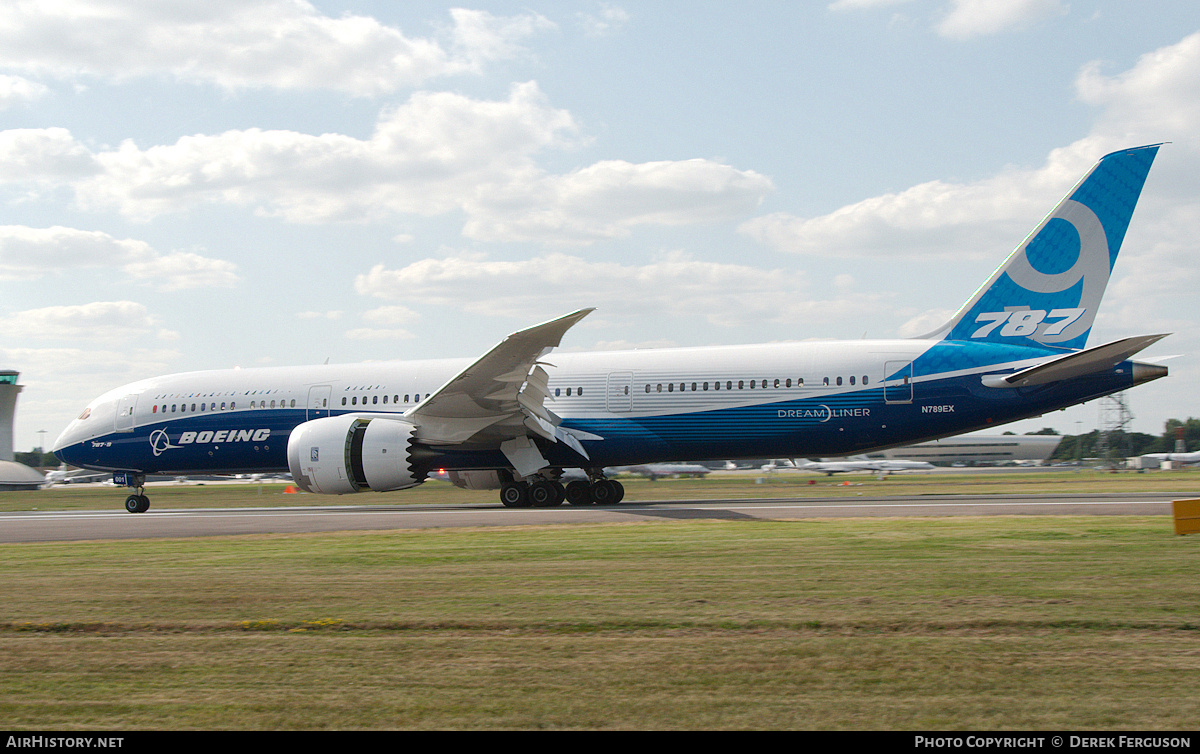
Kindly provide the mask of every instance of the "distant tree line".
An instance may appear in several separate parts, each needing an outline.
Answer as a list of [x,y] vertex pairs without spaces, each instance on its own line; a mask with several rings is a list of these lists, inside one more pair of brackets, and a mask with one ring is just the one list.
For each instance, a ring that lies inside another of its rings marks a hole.
[[[1103,444],[1106,439],[1112,456],[1129,457],[1151,453],[1172,452],[1176,451],[1176,438],[1181,429],[1186,453],[1200,449],[1200,419],[1189,418],[1185,421],[1170,419],[1165,423],[1162,435],[1158,436],[1137,432],[1113,431],[1107,438],[1103,437],[1106,433],[1099,430],[1076,436],[1065,435],[1051,457],[1051,461],[1065,461],[1080,458],[1096,458],[1105,456]],[[1026,434],[1059,434],[1051,428]]]
[[53,454],[48,452],[44,453],[36,449],[29,452],[14,452],[14,461],[31,467],[57,467],[61,464]]

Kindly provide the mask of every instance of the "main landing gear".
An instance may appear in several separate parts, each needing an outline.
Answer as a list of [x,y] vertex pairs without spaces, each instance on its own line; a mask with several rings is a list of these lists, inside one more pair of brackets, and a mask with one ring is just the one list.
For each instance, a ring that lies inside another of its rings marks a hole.
[[605,478],[597,472],[588,481],[574,480],[565,485],[555,479],[536,478],[530,481],[522,481],[510,480],[502,484],[500,494],[501,503],[507,507],[517,508],[558,506],[565,502],[571,505],[607,505],[619,503],[624,496],[624,488],[619,482]]

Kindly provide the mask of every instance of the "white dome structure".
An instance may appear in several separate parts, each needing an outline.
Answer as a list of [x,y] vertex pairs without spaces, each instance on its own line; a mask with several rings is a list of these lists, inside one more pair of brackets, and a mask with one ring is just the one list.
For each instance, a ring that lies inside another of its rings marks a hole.
[[32,490],[41,488],[45,481],[43,474],[28,466],[12,461],[0,461],[0,491]]

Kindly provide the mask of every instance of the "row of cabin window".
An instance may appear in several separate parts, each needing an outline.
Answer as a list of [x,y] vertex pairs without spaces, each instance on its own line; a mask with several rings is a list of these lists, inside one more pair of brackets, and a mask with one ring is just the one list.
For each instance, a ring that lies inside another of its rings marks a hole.
[[[793,384],[792,378],[780,379],[776,378],[772,382],[767,379],[760,380],[749,380],[748,389],[766,389],[770,387],[778,388],[805,387],[804,378],[797,378]],[[841,375],[835,378],[823,377],[822,386],[826,387],[844,385],[844,379]],[[710,387],[710,382],[690,382],[690,391],[708,391]],[[869,381],[867,374],[859,378],[852,376],[848,377],[848,385],[858,385],[861,378],[861,385],[867,385]],[[656,392],[660,393],[664,391],[664,385],[660,383],[653,386],[649,384],[645,385],[645,393]],[[737,380],[736,389],[741,390],[747,388],[745,380]],[[677,384],[679,392],[685,392],[688,388],[688,383],[682,382]],[[724,389],[729,390],[735,389],[733,380],[726,380]],[[719,381],[713,381],[712,390],[721,390],[723,384]],[[675,392],[675,383],[667,383],[665,392]]]
[[[359,400],[358,396],[351,396],[348,401],[347,397],[342,397],[342,405],[359,405]],[[391,402],[397,404],[401,403],[399,395],[389,396],[384,394],[382,402],[386,406],[389,402],[389,397],[391,398]],[[380,397],[376,395],[371,397],[371,403],[376,405],[380,403]],[[421,399],[419,394],[412,395],[412,402],[419,403]],[[362,396],[361,405],[368,405],[368,396]],[[410,403],[410,395],[404,395],[403,400],[404,403]]]
[[[189,413],[189,404],[184,404],[162,404],[160,408],[157,404],[152,407],[152,413]],[[199,403],[199,412],[211,410],[236,410],[236,401],[221,402],[220,407],[216,402],[210,403]],[[274,408],[278,407],[283,408],[288,407],[288,401],[282,399],[278,400],[271,400],[269,407]],[[265,400],[250,402],[250,408],[267,408],[269,403]],[[190,403],[190,412],[197,412],[197,404]],[[290,407],[295,407],[295,399],[290,399]]]

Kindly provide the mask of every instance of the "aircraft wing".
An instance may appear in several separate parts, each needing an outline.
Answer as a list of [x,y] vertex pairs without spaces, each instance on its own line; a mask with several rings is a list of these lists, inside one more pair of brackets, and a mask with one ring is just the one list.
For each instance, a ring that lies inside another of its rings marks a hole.
[[530,438],[530,433],[554,442],[564,442],[586,459],[587,455],[576,436],[560,427],[561,419],[544,406],[549,395],[548,376],[539,359],[559,345],[565,332],[594,309],[588,308],[513,333],[404,415],[415,424],[417,437],[432,444],[485,444],[500,448],[523,476],[530,474],[546,465]]

